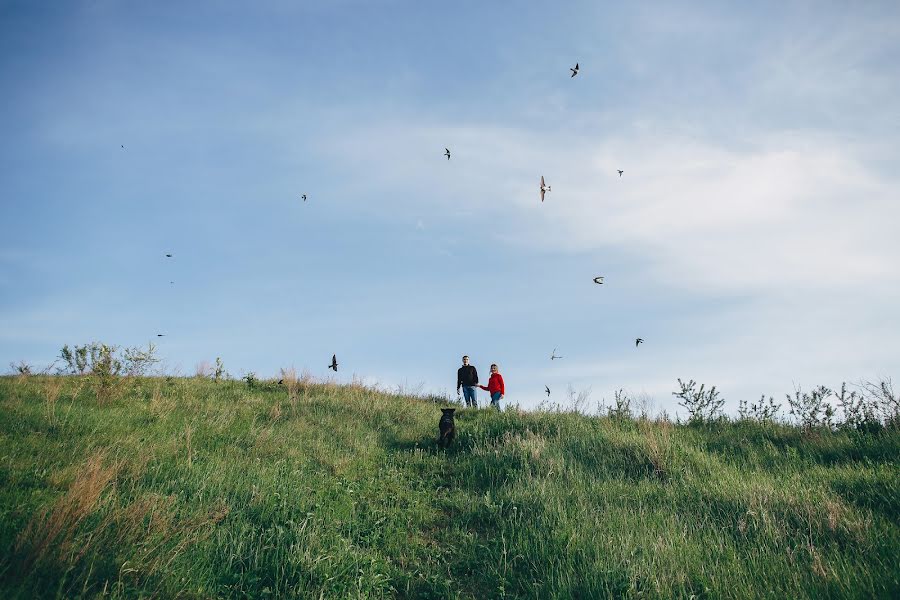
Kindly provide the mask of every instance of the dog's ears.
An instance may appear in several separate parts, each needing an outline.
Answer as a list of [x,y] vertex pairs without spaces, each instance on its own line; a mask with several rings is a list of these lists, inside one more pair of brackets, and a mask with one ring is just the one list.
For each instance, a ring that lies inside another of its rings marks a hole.
[[446,414],[448,413],[452,413],[451,414],[457,409],[453,408],[441,408],[442,412]]

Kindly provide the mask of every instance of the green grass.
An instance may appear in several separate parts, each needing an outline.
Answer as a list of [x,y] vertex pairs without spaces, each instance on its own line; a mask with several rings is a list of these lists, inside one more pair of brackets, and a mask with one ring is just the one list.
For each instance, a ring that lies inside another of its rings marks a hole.
[[759,598],[900,597],[900,434],[804,433],[792,426],[733,423],[699,426],[587,417],[570,413],[530,413],[457,410],[457,441],[447,452],[435,444],[440,412],[436,403],[354,387],[300,382],[293,401],[283,387],[264,382],[251,391],[241,382],[154,378],[121,380],[98,401],[89,377],[0,378],[0,598],[110,597],[534,598]]

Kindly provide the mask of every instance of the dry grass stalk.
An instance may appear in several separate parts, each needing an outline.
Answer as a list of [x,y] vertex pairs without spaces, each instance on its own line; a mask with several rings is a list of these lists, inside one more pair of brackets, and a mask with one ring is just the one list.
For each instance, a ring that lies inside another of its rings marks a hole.
[[151,493],[140,497],[115,513],[116,530],[117,534],[115,541],[116,545],[132,543],[145,537],[161,534],[165,535],[171,531],[174,511],[175,497]]
[[808,548],[812,561],[811,567],[813,572],[822,579],[827,579],[829,575],[828,571],[825,566],[820,554],[814,546],[810,542]]
[[49,424],[52,426],[56,425],[58,421],[56,412],[57,402],[63,386],[62,380],[57,377],[53,377],[44,385],[45,409],[45,413]]
[[214,371],[212,366],[209,361],[203,360],[195,365],[195,376],[198,378],[209,378],[213,375]]
[[100,502],[101,496],[120,471],[121,463],[104,465],[104,451],[98,451],[90,457],[87,463],[77,474],[67,493],[56,501],[49,509],[42,510],[35,514],[29,523],[17,538],[16,551],[25,553],[23,569],[29,570],[38,563],[46,559],[58,559],[70,552],[76,530],[80,523],[93,512]]
[[282,382],[287,391],[292,410],[296,410],[297,403],[299,399],[300,389],[303,384],[297,377],[296,371],[293,367],[281,369],[281,376]]
[[185,440],[187,452],[187,462],[188,468],[192,468],[192,440],[193,428],[191,424],[187,424],[185,432]]
[[647,451],[648,457],[654,468],[654,475],[662,479],[666,479],[668,475],[668,464],[673,453],[671,436],[672,428],[671,424],[656,423],[642,419],[638,421],[639,428],[644,433],[647,445]]
[[159,417],[169,414],[175,409],[175,402],[162,394],[161,386],[158,383],[154,388],[149,404],[150,412]]
[[282,415],[282,411],[281,407],[280,402],[276,400],[273,404],[269,412],[269,417],[270,421],[274,422],[281,418]]

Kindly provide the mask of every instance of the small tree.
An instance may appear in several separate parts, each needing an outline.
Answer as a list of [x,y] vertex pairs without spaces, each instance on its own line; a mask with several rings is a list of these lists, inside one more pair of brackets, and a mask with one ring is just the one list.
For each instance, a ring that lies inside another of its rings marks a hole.
[[611,419],[618,420],[626,420],[632,418],[631,403],[631,399],[625,391],[625,390],[621,388],[618,390],[614,391],[614,406],[610,406],[608,410],[608,415]]
[[67,371],[72,374],[76,374],[80,375],[84,374],[88,366],[88,354],[90,345],[75,346],[71,350],[68,345],[64,345],[60,353],[60,357],[66,364],[66,368],[60,370],[64,372]]
[[214,381],[217,383],[225,374],[224,366],[222,361],[220,357],[217,357],[215,363],[214,377]]
[[694,380],[684,383],[679,377],[678,382],[681,391],[673,392],[673,395],[680,399],[678,404],[686,409],[689,415],[689,421],[697,423],[713,421],[723,416],[722,410],[725,400],[720,398],[715,386],[706,391],[705,384],[701,384],[698,390]]
[[151,342],[146,350],[137,347],[125,348],[122,353],[123,357],[122,361],[125,374],[136,377],[144,376],[150,368],[153,365],[161,361],[155,356],[156,346]]
[[749,406],[745,400],[740,400],[738,410],[739,418],[743,420],[750,420],[765,423],[773,423],[777,421],[777,416],[781,408],[781,404],[776,404],[773,397],[769,396],[768,401],[763,393],[759,402],[750,403]]
[[104,403],[112,397],[117,379],[123,373],[123,363],[116,357],[117,347],[94,343],[90,347],[90,370],[97,399],[100,403]]
[[842,382],[840,393],[835,394],[837,404],[841,409],[843,416],[843,422],[839,425],[843,428],[859,430],[876,430],[882,428],[878,415],[878,406],[875,400],[866,396],[863,392],[854,390],[848,394],[846,382]]
[[829,428],[833,426],[832,420],[835,413],[834,408],[826,401],[834,392],[825,386],[821,385],[807,393],[803,393],[799,386],[795,389],[794,396],[786,395],[789,407],[789,412],[797,419],[800,426],[807,430],[819,426],[824,426]]

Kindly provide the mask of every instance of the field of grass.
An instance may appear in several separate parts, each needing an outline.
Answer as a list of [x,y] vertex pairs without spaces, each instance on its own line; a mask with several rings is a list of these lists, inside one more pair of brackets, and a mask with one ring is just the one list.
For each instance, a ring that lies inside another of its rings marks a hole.
[[369,598],[675,598],[900,598],[900,434],[895,430],[877,434],[806,432],[790,426],[738,422],[702,426],[590,417],[572,413],[458,410],[456,443],[446,452],[435,446],[440,405],[426,399],[405,397],[363,388],[301,381],[285,386],[260,381],[252,391],[244,382],[178,378],[120,379],[111,387],[98,387],[90,377],[0,377],[0,597]]

